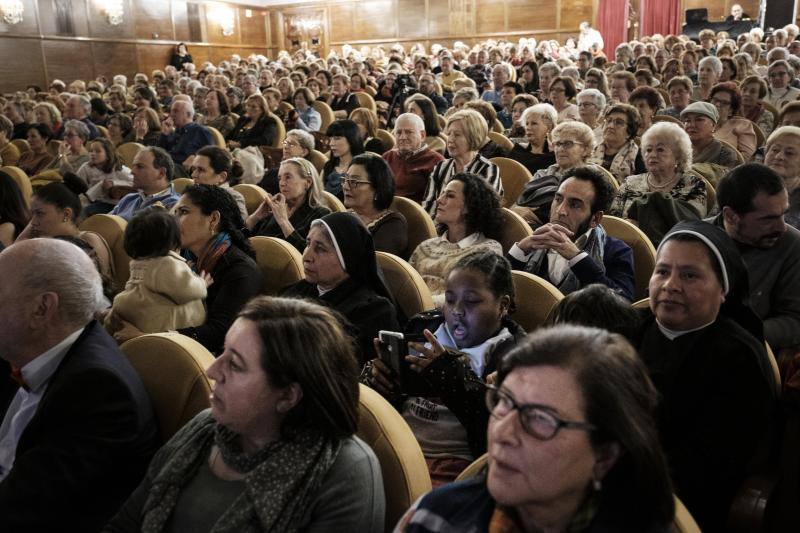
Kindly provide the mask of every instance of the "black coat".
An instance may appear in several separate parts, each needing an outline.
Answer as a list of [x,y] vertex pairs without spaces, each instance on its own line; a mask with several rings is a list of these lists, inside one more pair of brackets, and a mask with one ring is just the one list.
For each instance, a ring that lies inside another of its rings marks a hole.
[[349,323],[344,325],[356,342],[357,356],[361,365],[375,356],[374,351],[373,339],[377,338],[379,330],[399,331],[396,309],[390,300],[376,293],[365,285],[349,278],[335,288],[320,296],[316,285],[302,280],[284,290],[282,296],[306,298],[336,310],[346,318]]
[[253,146],[272,146],[279,130],[274,118],[270,116],[262,116],[252,128],[244,128],[250,119],[246,116],[242,116],[234,127],[227,140],[239,142],[242,148]]
[[206,322],[200,326],[181,329],[179,332],[195,339],[216,356],[223,351],[225,335],[235,319],[237,314],[250,299],[259,294],[262,284],[261,273],[254,260],[233,244],[226,251],[218,261],[211,275],[214,281],[208,288],[205,304],[206,308]]
[[[35,414],[21,435],[13,468],[0,483],[0,532],[29,531],[98,531],[113,515],[140,481],[157,446],[157,434],[152,408],[141,380],[113,340],[98,322],[92,320],[69,350],[50,380]],[[4,416],[18,388],[17,384],[5,376],[0,382],[0,405]],[[9,364],[0,360],[0,373],[8,377]]]

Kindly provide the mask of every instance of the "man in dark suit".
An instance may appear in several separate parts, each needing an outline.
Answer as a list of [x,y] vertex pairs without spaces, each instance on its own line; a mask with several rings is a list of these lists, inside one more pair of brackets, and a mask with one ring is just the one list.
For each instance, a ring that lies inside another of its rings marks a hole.
[[104,303],[100,277],[90,257],[74,245],[57,239],[36,239],[17,243],[0,253],[0,353],[0,506],[0,531],[98,531],[116,511],[141,479],[158,442],[152,408],[139,377],[102,326],[91,317]]
[[634,274],[632,250],[627,244],[606,234],[600,223],[604,213],[610,206],[614,192],[607,180],[599,171],[586,167],[578,167],[568,172],[556,192],[550,208],[550,222],[536,229],[532,235],[513,245],[508,254],[512,267],[517,270],[523,270],[548,280],[566,295],[592,283],[600,283],[608,286],[628,300],[632,300],[634,293]]

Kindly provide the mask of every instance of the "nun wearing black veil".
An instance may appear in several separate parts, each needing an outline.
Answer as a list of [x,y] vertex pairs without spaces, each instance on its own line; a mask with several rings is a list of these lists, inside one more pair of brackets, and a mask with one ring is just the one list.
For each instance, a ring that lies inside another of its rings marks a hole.
[[284,296],[305,298],[316,301],[338,311],[348,322],[345,326],[357,342],[359,360],[362,365],[374,353],[373,340],[380,330],[400,331],[393,299],[378,268],[371,235],[362,222],[352,213],[337,212],[325,216],[312,222],[303,254],[304,279],[289,287],[283,292]]
[[738,488],[751,470],[769,435],[775,399],[775,384],[764,342],[761,322],[748,306],[749,288],[746,268],[733,241],[719,228],[701,221],[677,223],[666,235],[658,248],[656,266],[649,283],[650,309],[642,327],[639,351],[661,396],[657,412],[657,423],[678,497],[683,501],[703,531],[724,531],[728,511]]

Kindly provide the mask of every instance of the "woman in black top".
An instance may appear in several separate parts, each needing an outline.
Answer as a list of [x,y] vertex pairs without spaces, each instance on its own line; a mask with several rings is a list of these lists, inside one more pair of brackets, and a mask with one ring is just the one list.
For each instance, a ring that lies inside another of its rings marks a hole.
[[300,157],[293,157],[282,161],[278,172],[279,192],[273,196],[269,194],[255,212],[249,216],[245,224],[245,233],[251,236],[268,236],[284,239],[302,252],[306,244],[306,237],[313,221],[330,213],[330,209],[324,205],[321,182],[318,174],[312,163]]
[[175,67],[178,71],[182,71],[184,63],[193,63],[193,59],[184,43],[179,43],[176,47],[171,59],[170,64]]
[[557,113],[554,107],[549,104],[537,104],[526,109],[520,119],[520,124],[525,128],[526,143],[514,143],[513,147],[508,153],[507,157],[519,162],[533,174],[542,169],[546,168],[555,163],[555,156],[548,143],[548,138],[557,121]]
[[270,114],[267,102],[263,96],[255,94],[247,98],[245,106],[245,115],[241,117],[228,137],[228,149],[243,148],[251,146],[272,146],[278,131],[276,121]]

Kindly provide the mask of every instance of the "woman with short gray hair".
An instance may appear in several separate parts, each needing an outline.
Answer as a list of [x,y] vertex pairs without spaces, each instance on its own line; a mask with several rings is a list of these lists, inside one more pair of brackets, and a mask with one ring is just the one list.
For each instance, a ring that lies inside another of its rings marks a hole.
[[85,123],[78,120],[68,120],[64,125],[64,136],[58,147],[58,155],[44,170],[55,170],[62,176],[69,172],[76,172],[84,164],[89,161],[89,154],[84,144],[89,140],[90,134],[89,130]]
[[605,95],[597,89],[589,88],[582,91],[577,95],[576,100],[577,105],[581,122],[592,128],[595,138],[596,143],[602,142],[603,134],[603,128],[600,119],[603,115],[607,102]]
[[694,100],[707,101],[709,97],[712,87],[718,83],[723,70],[722,62],[716,56],[708,56],[700,60],[698,65],[697,84],[693,89],[692,98]]

